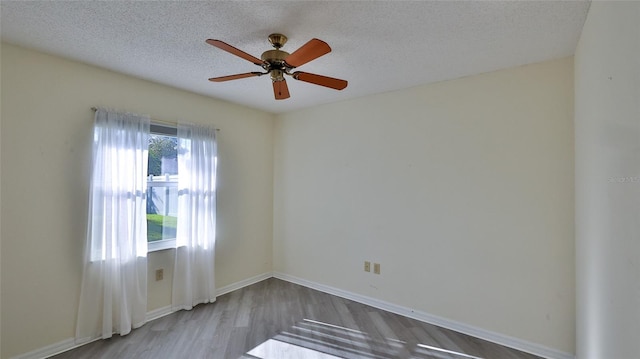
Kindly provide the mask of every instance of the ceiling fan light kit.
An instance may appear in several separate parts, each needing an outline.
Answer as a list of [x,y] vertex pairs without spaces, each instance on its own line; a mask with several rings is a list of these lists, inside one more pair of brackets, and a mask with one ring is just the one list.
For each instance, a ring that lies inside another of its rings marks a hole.
[[290,76],[294,79],[338,90],[346,89],[348,81],[310,73],[298,71],[291,73],[292,70],[324,55],[332,51],[329,45],[323,41],[315,38],[309,41],[291,54],[285,51],[280,50],[289,39],[284,35],[276,33],[269,35],[268,40],[275,49],[265,51],[259,59],[219,40],[211,39],[206,40],[207,43],[262,67],[265,72],[253,72],[210,78],[211,82],[221,82],[250,77],[257,77],[269,74],[273,83],[274,96],[276,100],[282,100],[290,97],[286,81],[284,75]]

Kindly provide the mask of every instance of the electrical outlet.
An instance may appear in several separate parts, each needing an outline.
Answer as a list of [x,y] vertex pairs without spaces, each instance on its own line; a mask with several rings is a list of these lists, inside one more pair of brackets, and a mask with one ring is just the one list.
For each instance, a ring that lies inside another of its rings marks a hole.
[[370,272],[371,270],[370,265],[372,264],[368,261],[365,261],[364,264],[364,271],[366,272]]
[[380,274],[380,264],[378,263],[374,263],[374,273],[376,274]]
[[155,272],[155,280],[158,281],[163,280],[163,269],[157,269]]

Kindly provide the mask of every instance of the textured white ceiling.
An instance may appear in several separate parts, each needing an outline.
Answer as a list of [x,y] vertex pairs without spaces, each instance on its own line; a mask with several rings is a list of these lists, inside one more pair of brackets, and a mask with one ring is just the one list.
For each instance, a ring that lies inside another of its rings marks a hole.
[[[589,1],[234,1],[203,2],[189,1],[150,1],[12,2],[2,0],[0,7],[2,40],[95,65],[126,74],[274,113],[280,113],[317,105],[510,67],[573,55],[589,6]],[[300,70],[348,80],[350,85],[343,91],[337,91],[287,78],[291,99],[276,102],[268,76],[217,83],[208,82],[207,78],[259,70],[258,66],[204,43],[207,38],[219,39],[257,57],[270,48],[267,37],[272,32],[284,33],[290,39],[283,49],[291,53],[313,37],[324,40],[333,48],[331,53],[302,66]]]

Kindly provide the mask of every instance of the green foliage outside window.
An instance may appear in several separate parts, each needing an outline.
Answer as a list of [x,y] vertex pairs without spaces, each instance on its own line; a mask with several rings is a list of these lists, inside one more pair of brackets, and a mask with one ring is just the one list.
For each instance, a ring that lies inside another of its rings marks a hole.
[[165,216],[157,214],[147,214],[147,237],[149,242],[165,239],[175,238],[176,236],[177,218],[172,216]]
[[171,159],[177,158],[177,138],[174,137],[151,135],[149,142],[148,174],[156,176],[163,175],[162,170],[162,158]]

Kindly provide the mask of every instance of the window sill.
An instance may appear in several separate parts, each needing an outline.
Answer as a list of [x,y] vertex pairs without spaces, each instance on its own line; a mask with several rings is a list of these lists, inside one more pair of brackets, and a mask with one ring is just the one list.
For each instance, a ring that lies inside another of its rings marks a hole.
[[149,253],[162,250],[171,249],[175,249],[176,245],[176,240],[174,239],[166,239],[164,240],[155,241],[151,242],[148,242],[148,250],[147,252]]

